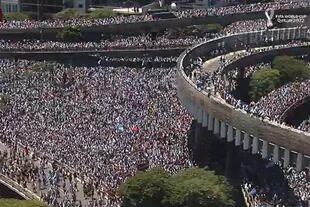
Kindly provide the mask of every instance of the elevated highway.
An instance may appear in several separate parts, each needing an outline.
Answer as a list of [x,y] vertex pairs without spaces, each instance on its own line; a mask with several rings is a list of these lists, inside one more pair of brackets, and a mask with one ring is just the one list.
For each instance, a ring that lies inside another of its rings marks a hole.
[[[256,117],[245,112],[230,105],[216,95],[209,94],[205,91],[200,90],[189,77],[191,73],[189,67],[191,58],[203,57],[214,58],[210,53],[221,45],[227,49],[227,53],[244,49],[245,45],[249,45],[253,47],[287,43],[293,40],[300,40],[305,41],[309,40],[308,32],[308,28],[291,28],[286,29],[252,32],[233,35],[215,39],[195,46],[182,53],[178,60],[177,86],[178,92],[178,96],[181,102],[201,125],[220,137],[241,147],[245,150],[249,150],[254,154],[260,154],[264,158],[272,157],[274,162],[283,161],[285,167],[294,163],[298,171],[310,165],[309,159],[310,151],[310,134],[290,127]],[[251,55],[240,59],[227,66],[224,70],[228,70],[239,65],[246,66],[258,62],[267,61],[276,55],[287,54],[298,55],[310,53],[310,47],[299,47],[278,49]],[[274,41],[265,41],[268,39]]]

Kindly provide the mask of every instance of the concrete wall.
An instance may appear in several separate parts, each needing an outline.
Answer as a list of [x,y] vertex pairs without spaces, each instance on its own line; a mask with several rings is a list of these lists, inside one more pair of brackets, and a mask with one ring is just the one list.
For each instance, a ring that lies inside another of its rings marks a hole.
[[173,48],[169,49],[135,49],[129,50],[131,49],[123,50],[97,50],[99,51],[91,50],[87,50],[65,51],[0,51],[0,58],[11,58],[15,59],[19,58],[24,59],[39,59],[62,58],[69,58],[73,59],[75,58],[97,54],[102,56],[115,57],[132,57],[155,56],[159,56],[163,57],[176,56],[180,55],[186,48]]
[[[198,107],[214,117],[232,126],[253,136],[293,151],[299,152],[305,155],[310,155],[310,134],[302,132],[292,128],[278,125],[278,124],[267,121],[263,121],[259,118],[253,117],[240,110],[238,110],[213,96],[210,97],[203,91],[198,90],[196,86],[192,82],[186,75],[183,69],[188,65],[190,57],[201,56],[205,56],[218,43],[223,41],[229,45],[237,39],[249,40],[249,33],[244,34],[235,35],[210,41],[206,43],[198,45],[184,52],[180,57],[178,61],[177,86],[178,96],[181,102],[184,106]],[[290,52],[294,53],[300,50],[309,51],[309,48],[295,48]],[[284,49],[277,52],[271,52],[269,53],[279,54],[287,52],[290,50]],[[244,62],[251,60],[253,65],[253,56],[247,60],[243,60]]]

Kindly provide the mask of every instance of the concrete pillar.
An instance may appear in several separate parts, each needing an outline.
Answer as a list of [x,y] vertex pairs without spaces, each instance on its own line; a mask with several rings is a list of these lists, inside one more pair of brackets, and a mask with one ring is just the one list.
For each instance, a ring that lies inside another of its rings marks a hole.
[[240,146],[241,144],[241,131],[238,129],[236,129],[235,145],[236,146]]
[[196,108],[197,106],[196,112],[197,112],[196,116],[197,114],[197,122],[201,124],[202,124],[203,118],[203,111],[201,106],[197,105]]
[[198,111],[199,107],[198,109],[199,105],[194,102],[193,102],[192,106],[193,106],[192,110],[194,119],[196,119],[198,122]]
[[214,118],[214,132],[213,130],[214,134],[219,134],[219,120],[216,118]]
[[297,171],[301,171],[303,167],[303,154],[299,153],[297,154],[296,165],[296,169]]
[[220,138],[225,138],[226,136],[226,123],[222,121],[221,120],[220,133]]
[[250,146],[250,138],[248,133],[244,133],[244,134],[243,149],[246,150],[248,150]]
[[195,145],[197,145],[200,135],[201,130],[201,126],[197,121],[195,124]]
[[268,157],[268,142],[264,140],[263,139],[262,153],[262,158],[265,159]]
[[252,150],[252,154],[257,154],[258,152],[258,138],[257,137],[253,137]]
[[234,140],[233,133],[233,127],[230,125],[228,125],[227,140],[228,142],[232,142]]
[[279,146],[278,145],[274,145],[273,152],[273,161],[276,163],[280,162],[279,161]]
[[208,131],[212,131],[213,129],[214,122],[213,121],[213,116],[214,115],[210,114],[208,116]]
[[284,167],[288,167],[290,163],[290,151],[287,149],[285,149],[284,152]]
[[207,127],[208,125],[208,114],[204,109],[203,114],[202,128],[203,127]]
[[190,99],[187,99],[188,110],[189,114],[193,117],[194,114],[193,111],[194,108],[193,103]]

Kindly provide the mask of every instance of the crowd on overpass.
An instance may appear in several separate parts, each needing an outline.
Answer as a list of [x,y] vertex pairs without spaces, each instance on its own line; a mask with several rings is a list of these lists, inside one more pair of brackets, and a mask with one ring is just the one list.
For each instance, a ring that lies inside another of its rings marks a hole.
[[157,19],[154,19],[152,15],[146,15],[148,14],[144,15],[134,15],[124,16],[122,15],[104,18],[90,19],[92,18],[85,18],[79,17],[81,18],[67,19],[50,19],[42,21],[30,20],[16,21],[18,20],[7,21],[0,24],[0,29],[23,29],[46,28],[60,28],[68,26],[73,27],[87,27],[100,26],[112,24],[119,24],[134,23],[141,22],[154,21]]
[[284,121],[280,119],[287,109],[289,109],[293,105],[301,101],[310,96],[310,79],[302,82],[295,82],[289,83],[273,91],[266,96],[260,99],[255,105],[253,109],[253,114],[263,117],[268,117],[276,121]]
[[[203,61],[199,57],[200,61],[196,60],[192,60],[193,63],[188,66],[190,71],[195,71],[189,74],[198,87],[208,92],[209,95],[214,94],[220,96],[228,103],[235,107],[243,110],[246,112],[259,117],[280,123],[283,121],[281,119],[284,112],[295,103],[301,101],[310,95],[310,79],[302,82],[295,82],[285,85],[266,96],[261,98],[258,102],[245,103],[230,93],[236,89],[236,81],[239,71],[238,69],[230,71],[226,73],[223,72],[226,66],[243,57],[257,53],[280,48],[303,46],[310,45],[306,42],[293,42],[284,45],[271,46],[258,49],[249,49],[235,54],[230,59],[226,59],[224,54],[222,57],[221,54],[225,51],[217,50],[217,55],[221,56],[220,63],[218,68],[213,73],[206,73],[203,69]],[[246,71],[244,75],[249,75],[256,70],[263,68],[264,65],[258,65],[256,66],[250,66],[245,68],[250,70]],[[302,127],[299,129],[308,129],[303,127]]]
[[255,31],[266,30],[267,28],[267,21],[263,19],[259,19],[255,20],[252,20],[238,21],[231,24],[222,29],[219,34],[222,35],[229,35],[239,33],[250,32]]
[[85,51],[90,50],[94,51],[99,50],[116,50],[139,49],[154,49],[177,48],[184,48],[194,44],[197,44],[205,41],[209,39],[207,36],[203,37],[194,36],[176,37],[170,37],[167,35],[162,35],[154,38],[149,34],[144,35],[133,36],[123,37],[114,37],[109,40],[102,40],[99,42],[68,42],[52,41],[26,40],[18,41],[0,40],[0,50],[9,51],[62,51],[71,50],[80,51],[78,50]]
[[298,127],[298,129],[305,131],[306,131],[310,132],[310,116],[309,118],[303,121]]
[[240,13],[249,13],[254,12],[265,11],[268,9],[280,10],[296,8],[308,7],[310,6],[310,2],[308,1],[298,1],[294,2],[290,1],[279,1],[277,2],[264,3],[250,4],[242,4],[231,6],[225,7],[221,7],[217,8],[217,7],[206,9],[208,10],[200,9],[194,9],[182,10],[174,12],[175,15],[179,18],[188,18],[206,16],[219,16],[230,15]]
[[[59,28],[67,26],[77,27],[87,27],[100,26],[112,24],[119,24],[132,23],[154,21],[159,20],[148,14],[144,14],[142,15],[133,15],[125,16],[121,15],[105,18],[95,19],[85,18],[65,19],[52,19],[41,21],[30,20],[18,21],[7,21],[0,24],[0,29],[32,29],[36,28],[40,29],[45,28]],[[244,4],[226,7],[212,8],[206,10],[198,9],[182,10],[173,12],[177,18],[189,18],[205,16],[220,16],[241,13],[245,13],[265,11],[266,9],[271,8],[276,9],[274,10],[287,9],[302,8],[310,6],[310,2],[306,0],[301,0],[303,1],[293,2],[279,1],[270,3]]]
[[255,31],[267,29],[266,24],[266,20],[261,19],[257,20],[241,21],[230,24],[218,33],[209,33],[198,35],[172,35],[168,33],[160,35],[154,36],[151,34],[143,34],[136,36],[113,36],[108,39],[103,39],[97,42],[90,42],[84,41],[74,42],[52,41],[46,41],[26,39],[20,41],[0,40],[0,51],[49,51],[86,51],[109,50],[117,50],[140,49],[158,49],[181,48],[189,47],[189,46],[204,42],[214,37],[218,37],[248,31]]
[[[83,180],[89,179],[93,195],[106,200],[106,206],[117,206],[120,201],[116,192],[117,187],[129,176],[134,175],[138,167],[147,167],[162,166],[171,173],[192,165],[187,145],[187,132],[190,126],[191,118],[180,105],[176,96],[175,81],[175,68],[143,68],[138,69],[125,67],[115,68],[102,66],[94,67],[71,67],[67,68],[60,64],[43,62],[39,63],[23,60],[1,60],[0,65],[1,82],[0,87],[1,91],[0,132],[2,139],[22,144],[48,157],[61,163],[78,172],[77,176]],[[50,193],[54,198],[58,193]]]

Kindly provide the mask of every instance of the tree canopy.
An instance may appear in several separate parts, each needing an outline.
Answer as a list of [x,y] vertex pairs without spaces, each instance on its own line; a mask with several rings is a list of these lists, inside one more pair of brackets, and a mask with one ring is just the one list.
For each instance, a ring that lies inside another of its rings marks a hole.
[[251,78],[250,83],[250,96],[252,100],[256,101],[260,99],[261,97],[265,96],[272,91],[279,87],[280,83],[280,73],[277,69],[266,68],[256,71]]
[[81,17],[81,13],[80,13],[79,9],[73,8],[69,8],[65,9],[55,14],[54,15],[55,18],[65,19],[69,19]]
[[116,14],[112,9],[108,8],[104,8],[100,9],[97,9],[89,13],[87,16],[94,19],[103,18],[115,16]]
[[30,15],[26,14],[27,13],[17,12],[12,12],[5,14],[5,17],[4,18],[9,21],[15,20],[18,21],[22,21],[28,19],[30,19]]
[[63,41],[78,41],[82,38],[82,34],[79,28],[75,27],[65,27],[59,31],[57,35],[57,37]]
[[294,58],[296,57],[288,56],[276,56],[272,63],[272,68],[275,69],[279,70],[280,74],[281,84],[283,85],[289,82],[294,82],[292,81],[306,79],[310,77],[310,71],[304,61]]
[[0,206],[3,207],[46,207],[48,206],[39,201],[35,200],[25,200],[9,199],[0,199]]
[[256,101],[260,99],[261,97],[265,96],[272,91],[290,82],[305,80],[310,78],[310,68],[306,65],[304,61],[291,56],[276,56],[273,61],[272,61],[271,68],[266,68],[255,71],[251,77],[250,84],[250,89],[249,93],[251,100]]
[[120,193],[123,197],[123,207],[143,207],[147,206],[166,207],[216,207],[233,206],[234,202],[232,198],[232,188],[223,176],[216,175],[213,171],[209,171],[204,169],[194,168],[183,170],[174,175],[170,176],[161,168],[155,168],[145,172],[140,172],[135,176],[128,179],[119,189]]

